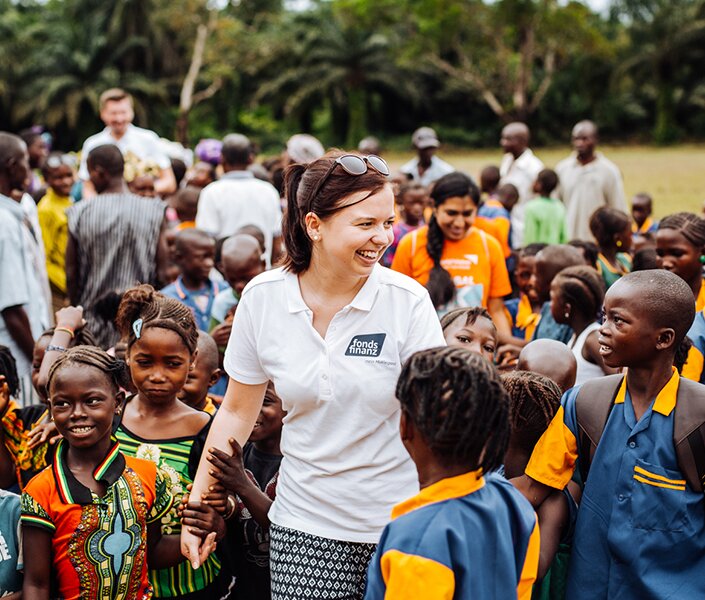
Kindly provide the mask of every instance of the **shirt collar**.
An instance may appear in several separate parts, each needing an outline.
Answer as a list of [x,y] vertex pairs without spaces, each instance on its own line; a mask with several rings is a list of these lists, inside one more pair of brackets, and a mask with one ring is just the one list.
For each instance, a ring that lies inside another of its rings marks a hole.
[[[652,411],[657,412],[664,416],[669,416],[675,407],[680,378],[680,376],[674,366],[672,376],[658,394],[653,404]],[[623,379],[615,399],[615,404],[624,404],[627,391],[627,379],[626,375]]]
[[[69,468],[67,462],[68,443],[61,439],[56,449],[52,468],[60,498],[66,504],[77,504],[84,505],[93,503],[93,497],[91,490],[78,481]],[[103,482],[108,486],[112,485],[119,479],[123,472],[126,464],[124,456],[119,449],[119,443],[115,437],[111,437],[112,445],[106,456],[94,470],[93,475],[96,481]]]
[[481,468],[464,474],[443,479],[421,490],[419,494],[395,506],[392,511],[392,520],[419,508],[435,503],[468,495],[482,488],[485,483]]
[[[375,264],[367,280],[350,303],[350,307],[363,311],[369,312],[372,308],[379,287],[380,271],[383,267],[379,264]],[[285,290],[288,308],[290,313],[300,312],[310,310],[303,300],[299,283],[298,276],[290,271],[285,271]]]
[[209,279],[209,282],[201,288],[192,291],[187,289],[184,285],[182,276],[180,274],[175,282],[175,290],[177,294],[182,301],[188,298],[192,295],[198,295],[204,290],[208,290],[209,295],[215,295],[215,283]]
[[250,171],[246,170],[234,170],[224,173],[220,178],[220,180],[227,179],[253,179],[255,174]]

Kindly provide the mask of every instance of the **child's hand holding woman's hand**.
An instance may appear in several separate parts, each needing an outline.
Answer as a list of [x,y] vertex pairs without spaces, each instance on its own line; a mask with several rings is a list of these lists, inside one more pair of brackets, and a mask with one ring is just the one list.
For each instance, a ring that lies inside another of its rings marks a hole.
[[230,438],[229,443],[233,452],[230,456],[216,448],[209,449],[207,460],[211,463],[213,467],[209,472],[227,491],[233,494],[238,494],[243,488],[252,484],[250,479],[247,474],[243,462],[243,454],[241,446],[234,438]]
[[215,533],[215,541],[220,541],[225,537],[226,531],[226,527],[225,522],[221,515],[210,505],[200,502],[189,502],[187,506],[182,512],[182,524],[192,534],[198,537],[202,540],[207,541],[209,534]]

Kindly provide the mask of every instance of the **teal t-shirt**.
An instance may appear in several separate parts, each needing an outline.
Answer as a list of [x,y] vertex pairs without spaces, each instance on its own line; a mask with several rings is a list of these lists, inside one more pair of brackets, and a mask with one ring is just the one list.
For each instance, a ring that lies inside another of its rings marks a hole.
[[562,244],[568,242],[565,207],[560,200],[553,198],[540,197],[529,201],[526,205],[524,220],[525,225],[524,240],[525,245],[533,243]]
[[19,527],[20,513],[20,497],[16,494],[0,489],[0,597],[22,590],[22,575],[20,571],[23,567],[22,563],[21,540]]

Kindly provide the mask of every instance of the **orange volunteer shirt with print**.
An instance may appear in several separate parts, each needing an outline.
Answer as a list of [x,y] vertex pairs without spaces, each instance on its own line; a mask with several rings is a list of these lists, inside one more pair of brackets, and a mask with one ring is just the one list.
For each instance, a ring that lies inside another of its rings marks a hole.
[[[502,249],[497,240],[478,228],[471,227],[466,237],[458,241],[445,240],[440,265],[449,272],[456,286],[461,306],[480,306],[487,307],[490,298],[501,298],[511,293],[511,287]],[[399,243],[391,268],[411,277],[424,286],[428,281],[430,272],[434,265],[426,249],[428,228],[425,226],[407,234]]]

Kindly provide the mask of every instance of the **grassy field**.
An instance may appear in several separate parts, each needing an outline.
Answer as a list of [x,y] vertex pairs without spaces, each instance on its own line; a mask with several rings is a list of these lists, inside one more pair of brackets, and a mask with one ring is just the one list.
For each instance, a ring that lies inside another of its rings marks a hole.
[[[654,212],[657,217],[679,211],[701,212],[705,198],[705,147],[683,145],[674,147],[660,148],[641,146],[627,146],[601,147],[601,151],[621,169],[624,179],[625,191],[628,199],[641,190],[650,193],[654,199]],[[500,149],[496,151],[486,150],[456,152],[452,151],[442,152],[438,154],[453,165],[477,178],[481,169],[490,164],[500,165],[501,153]],[[547,166],[552,167],[569,153],[569,148],[533,149]],[[398,168],[410,156],[397,153],[384,153],[393,168]]]

